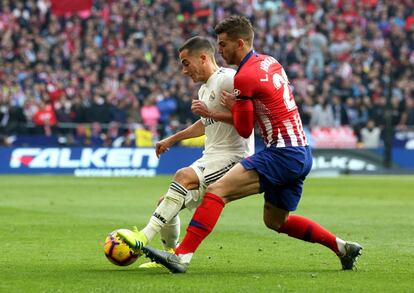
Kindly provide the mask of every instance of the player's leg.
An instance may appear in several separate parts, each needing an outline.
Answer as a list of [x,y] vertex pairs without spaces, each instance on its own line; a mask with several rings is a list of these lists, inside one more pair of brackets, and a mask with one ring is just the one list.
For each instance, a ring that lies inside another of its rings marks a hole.
[[[289,215],[289,212],[296,210],[302,194],[304,181],[312,166],[312,157],[309,147],[306,148],[282,150],[276,150],[277,157],[273,159],[277,161],[272,178],[278,179],[273,182],[263,179],[262,182],[265,192],[264,221],[267,227],[281,233],[285,233],[292,237],[306,241],[321,244],[329,248],[340,257],[344,269],[352,269],[357,257],[360,255],[362,248],[359,244],[347,242],[337,237],[332,233],[317,223],[307,218],[296,215]],[[279,182],[282,184],[273,184]],[[301,162],[301,164],[294,163]]]
[[332,233],[317,223],[305,217],[296,215],[289,215],[289,212],[295,210],[299,202],[302,193],[303,177],[292,183],[284,186],[273,186],[273,190],[269,190],[270,186],[265,186],[265,200],[263,217],[265,225],[270,229],[307,242],[318,243],[327,247],[340,257],[344,269],[352,269],[357,258],[360,254],[362,248],[359,244],[347,242],[337,237]]
[[152,240],[155,235],[168,223],[176,216],[183,206],[189,189],[194,189],[199,187],[199,180],[197,175],[191,167],[186,167],[177,171],[173,178],[173,180],[162,202],[158,206],[154,212],[147,225],[142,231],[146,235],[148,242]]
[[[199,159],[190,166],[196,174],[198,178],[198,189],[187,190],[188,192],[183,205],[182,208],[186,208],[193,212],[200,204],[205,192],[205,182],[204,175],[202,169],[209,171],[210,164],[203,159]],[[160,237],[164,247],[165,251],[174,251],[178,244],[180,233],[180,218],[178,212],[168,223],[164,224],[160,231]],[[158,204],[158,207],[165,198],[163,196]],[[175,179],[180,182],[182,181],[176,175]],[[201,165],[204,168],[200,168]]]
[[169,222],[164,225],[160,231],[160,237],[163,244],[165,250],[169,251],[171,250],[175,250],[175,249],[178,244],[180,233],[180,227],[181,223],[180,218],[178,213],[177,215],[172,218]]
[[284,233],[291,237],[293,237],[304,241],[321,244],[329,248],[338,255],[345,255],[345,241],[336,237],[330,232],[315,222],[302,216],[294,215],[289,215],[289,211],[285,209],[277,207],[275,204],[269,201],[265,201],[264,206],[263,219],[265,224],[268,228],[280,233]]
[[[178,245],[178,241],[180,233],[180,218],[178,213],[177,215],[172,218],[168,223],[164,224],[160,231],[160,235],[161,241],[163,244],[164,248],[166,251],[175,250],[176,246]],[[161,204],[164,199],[164,197],[165,196],[161,197],[157,204],[157,207]]]
[[160,230],[175,217],[183,206],[186,197],[189,189],[194,189],[199,187],[199,180],[197,175],[192,167],[187,167],[177,171],[170,186],[161,203],[157,207],[145,228],[141,231],[134,229],[133,233],[126,234],[118,233],[119,237],[125,241],[131,248],[139,251],[141,246],[146,244],[151,241]]
[[283,233],[295,238],[303,240],[308,242],[319,243],[329,248],[337,254],[341,253],[339,245],[346,244],[338,238],[339,246],[335,236],[317,223],[304,217],[296,215],[289,215],[289,211],[276,206],[274,202],[266,201],[265,200],[263,217],[265,225],[269,228],[280,233]]
[[349,270],[354,268],[358,256],[360,256],[362,248],[359,244],[351,242],[347,242],[337,237],[319,224],[305,217],[297,215],[289,215],[289,211],[280,208],[269,202],[265,202],[264,207],[264,221],[267,227],[280,233],[284,233],[291,237],[293,237],[307,242],[318,243],[327,247],[337,254],[341,261],[343,270]]
[[218,219],[225,204],[231,201],[259,192],[260,186],[257,173],[252,170],[246,170],[240,163],[235,166],[219,180],[207,187],[207,191],[201,204],[197,209],[187,229],[187,232],[182,242],[176,250],[176,254],[180,256],[183,262],[189,263],[193,254],[200,244],[210,233],[213,229]]
[[[148,251],[149,255],[155,257],[172,271],[182,272],[186,270],[189,262],[193,254],[203,240],[207,237],[214,227],[226,203],[258,192],[263,188],[263,183],[268,181],[274,185],[280,185],[287,181],[286,176],[293,176],[299,177],[299,170],[305,172],[309,172],[311,163],[303,164],[303,157],[310,154],[306,148],[296,148],[284,150],[282,154],[278,148],[267,148],[248,158],[243,160],[219,180],[215,183],[209,186],[205,195],[202,203],[196,211],[187,229],[187,232],[182,242],[176,250],[178,257],[168,256],[161,254],[154,255],[152,251]],[[298,160],[295,156],[302,156]],[[296,168],[298,171],[291,171]],[[292,166],[287,166],[291,162]]]
[[[165,251],[173,253],[175,252],[175,249],[178,244],[180,233],[180,220],[179,213],[161,228],[160,233],[161,242],[163,243],[164,249]],[[164,268],[163,266],[155,262],[147,262],[140,265],[139,268],[144,269]],[[158,207],[164,199],[162,196],[157,205]]]
[[[166,252],[173,253],[175,252],[175,249],[178,244],[180,233],[180,218],[178,213],[176,216],[172,218],[170,222],[166,223],[160,230],[160,237]],[[139,268],[144,269],[164,268],[165,267],[155,262],[147,262],[140,265]]]
[[[230,171],[217,181],[209,186],[201,204],[197,209],[187,229],[187,232],[182,242],[177,249],[175,254],[143,246],[142,250],[146,256],[163,265],[174,273],[185,273],[193,254],[201,242],[207,237],[214,227],[220,215],[225,203],[259,192],[260,186],[256,172],[251,170],[247,170],[239,163],[233,167]],[[220,192],[221,197],[211,192]]]
[[[180,235],[180,226],[181,224],[179,214],[175,215],[169,222],[164,225],[160,231],[160,237],[164,247],[165,251],[175,251],[176,246],[177,247]],[[194,212],[196,208],[200,205],[203,197],[205,193],[204,183],[201,183],[198,189],[189,190],[187,195],[185,199],[184,206],[181,208],[187,208],[190,212]],[[198,175],[199,180],[203,181],[203,177]]]
[[[178,244],[180,233],[180,218],[178,213],[176,216],[171,219],[171,221],[164,225],[160,231],[160,237],[164,247],[165,252],[174,253]],[[186,208],[193,212],[200,204],[205,193],[205,187],[201,185],[198,189],[194,190],[190,190],[186,198],[185,203]],[[158,263],[154,262],[148,262],[140,265],[139,268],[148,269],[164,267]]]

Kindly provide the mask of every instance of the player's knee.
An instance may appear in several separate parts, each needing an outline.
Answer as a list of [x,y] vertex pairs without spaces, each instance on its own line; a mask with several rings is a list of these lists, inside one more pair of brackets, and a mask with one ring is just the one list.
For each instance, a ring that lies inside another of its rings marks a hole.
[[187,179],[187,173],[185,169],[184,168],[182,169],[177,170],[173,178],[173,181],[177,182],[182,185],[184,185],[186,183]]
[[189,189],[193,189],[194,187],[194,185],[198,185],[195,181],[199,182],[198,181],[198,179],[194,178],[188,169],[189,168],[183,168],[178,170],[177,170],[173,178],[173,181],[178,183],[184,187],[185,188]]

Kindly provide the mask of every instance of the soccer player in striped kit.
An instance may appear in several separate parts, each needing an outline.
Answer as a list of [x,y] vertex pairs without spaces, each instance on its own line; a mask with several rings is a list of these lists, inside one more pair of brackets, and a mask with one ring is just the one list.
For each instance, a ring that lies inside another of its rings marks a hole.
[[240,135],[246,138],[251,132],[256,121],[265,145],[265,149],[241,161],[220,179],[208,187],[202,203],[197,209],[187,229],[186,235],[174,254],[166,253],[138,243],[135,248],[143,251],[146,255],[175,273],[182,273],[186,271],[193,254],[201,243],[213,229],[225,205],[231,201],[264,191],[264,210],[263,219],[268,228],[301,240],[322,244],[332,250],[339,258],[344,270],[354,269],[356,260],[361,253],[362,248],[359,244],[342,240],[315,222],[305,217],[289,214],[296,209],[302,194],[303,184],[312,167],[312,155],[305,136],[296,104],[285,71],[279,62],[270,56],[259,54],[253,50],[254,31],[248,19],[240,16],[234,16],[224,20],[216,26],[215,31],[218,37],[219,52],[228,65],[239,65],[234,80],[234,89],[232,93],[225,92],[221,93],[221,103],[232,111],[234,125]]

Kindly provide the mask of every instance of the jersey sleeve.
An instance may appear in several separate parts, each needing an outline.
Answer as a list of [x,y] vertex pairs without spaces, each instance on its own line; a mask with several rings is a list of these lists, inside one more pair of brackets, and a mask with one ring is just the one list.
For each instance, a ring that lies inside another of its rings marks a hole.
[[251,99],[238,99],[234,104],[231,110],[233,119],[233,123],[236,130],[240,136],[244,138],[248,138],[252,133],[254,125],[254,112],[253,103]]
[[236,99],[250,99],[252,98],[254,94],[254,90],[255,86],[254,77],[246,75],[247,74],[236,74],[234,78],[234,93],[236,97]]

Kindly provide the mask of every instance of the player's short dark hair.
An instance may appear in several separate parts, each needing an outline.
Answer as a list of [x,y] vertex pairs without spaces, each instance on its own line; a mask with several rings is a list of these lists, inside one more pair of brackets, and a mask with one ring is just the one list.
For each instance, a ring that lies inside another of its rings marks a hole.
[[222,33],[226,33],[229,38],[233,40],[242,39],[246,41],[250,44],[252,44],[254,35],[254,30],[251,23],[246,16],[232,16],[225,19],[215,26],[215,33],[218,35]]
[[213,57],[214,57],[215,51],[214,47],[211,42],[207,38],[198,36],[196,36],[189,39],[179,48],[179,52],[181,52],[184,50],[188,50],[189,54],[191,54],[197,52],[202,51],[209,54]]

